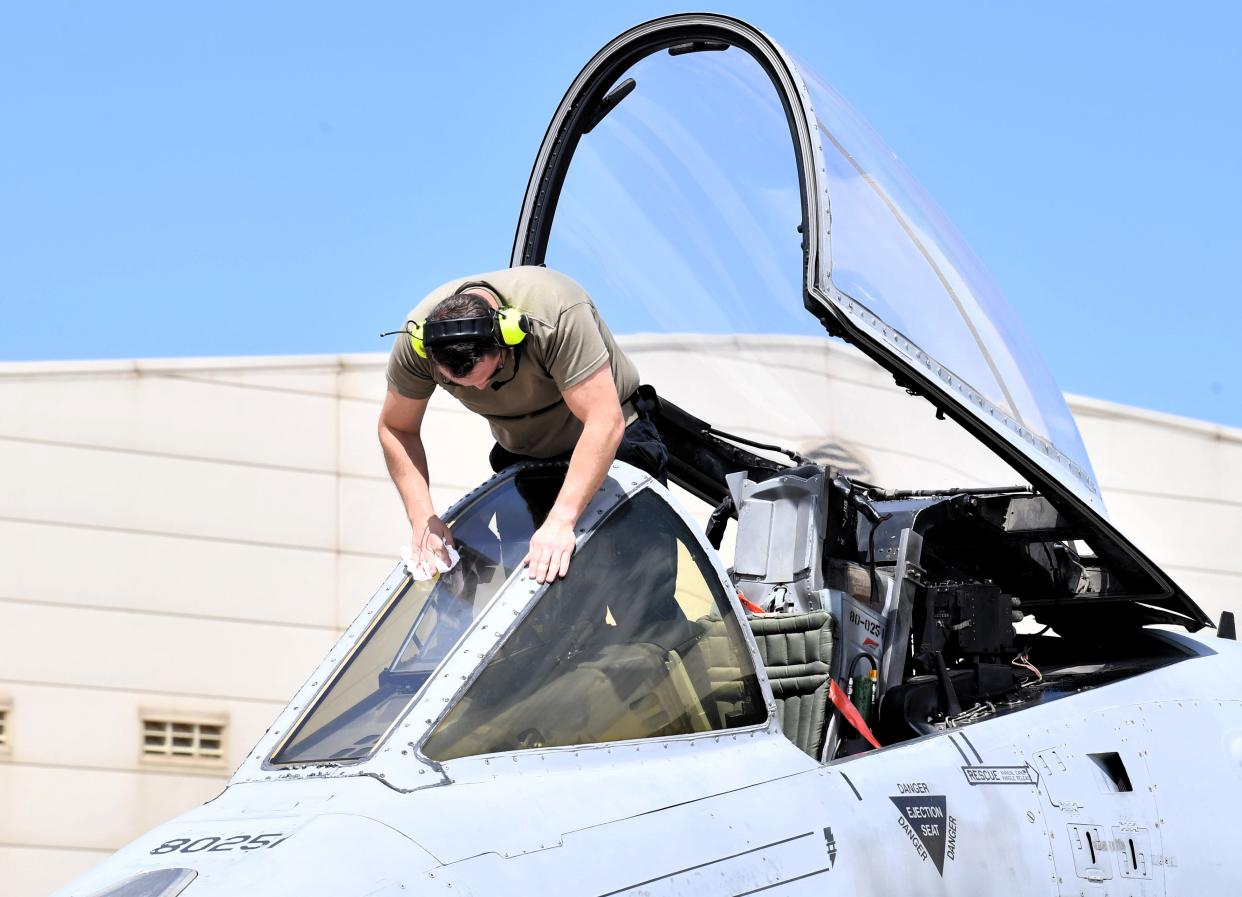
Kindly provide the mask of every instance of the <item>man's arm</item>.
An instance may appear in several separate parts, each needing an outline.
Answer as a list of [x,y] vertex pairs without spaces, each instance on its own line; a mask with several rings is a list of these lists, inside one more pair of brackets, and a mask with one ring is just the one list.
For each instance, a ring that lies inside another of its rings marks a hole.
[[567,573],[575,545],[573,529],[579,517],[605,477],[623,437],[625,424],[609,362],[605,362],[583,381],[566,390],[562,395],[571,412],[583,423],[583,431],[574,448],[564,483],[545,522],[532,537],[526,559],[530,577],[540,582],[548,582]]
[[429,400],[408,398],[400,395],[390,386],[384,400],[378,423],[378,434],[389,473],[399,493],[412,529],[411,547],[415,561],[433,562],[436,557],[447,563],[448,557],[442,546],[453,544],[451,534],[436,514],[430,495],[427,459],[421,436],[421,425]]

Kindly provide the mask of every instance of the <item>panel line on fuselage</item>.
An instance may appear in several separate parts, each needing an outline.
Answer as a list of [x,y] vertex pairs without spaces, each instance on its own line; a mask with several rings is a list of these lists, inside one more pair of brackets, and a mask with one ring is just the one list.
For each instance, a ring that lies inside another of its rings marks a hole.
[[743,897],[786,885],[830,871],[831,866],[788,879],[770,884],[753,890],[744,892],[732,897]]
[[[678,875],[693,871],[753,853],[775,847],[812,836],[815,832],[808,832],[786,838],[730,855],[695,865],[627,886],[599,895],[599,897],[610,897]],[[743,897],[743,895],[735,895],[735,897]],[[756,893],[753,891],[745,893]]]

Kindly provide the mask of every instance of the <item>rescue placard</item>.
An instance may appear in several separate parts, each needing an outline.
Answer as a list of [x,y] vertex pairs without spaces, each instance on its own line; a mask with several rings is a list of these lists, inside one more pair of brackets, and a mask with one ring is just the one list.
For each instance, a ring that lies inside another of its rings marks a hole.
[[961,768],[967,781],[972,785],[1036,785],[1038,781],[1038,773],[1028,765],[1021,766],[966,766]]

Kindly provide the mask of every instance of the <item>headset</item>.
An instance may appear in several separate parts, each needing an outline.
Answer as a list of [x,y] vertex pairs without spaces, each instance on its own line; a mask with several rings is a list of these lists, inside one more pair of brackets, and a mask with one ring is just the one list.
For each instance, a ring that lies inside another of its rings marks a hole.
[[464,283],[453,292],[453,297],[474,288],[484,287],[502,301],[501,307],[496,309],[489,308],[486,314],[468,317],[425,322],[409,321],[407,330],[412,348],[419,357],[426,359],[428,347],[466,341],[491,341],[502,348],[519,346],[531,331],[530,321],[525,313],[504,304],[503,296],[494,288],[483,281]]

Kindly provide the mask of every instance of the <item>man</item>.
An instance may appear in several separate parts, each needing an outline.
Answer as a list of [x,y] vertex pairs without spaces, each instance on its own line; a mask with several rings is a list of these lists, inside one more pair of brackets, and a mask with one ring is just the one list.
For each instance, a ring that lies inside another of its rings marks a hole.
[[496,472],[521,460],[569,458],[568,470],[553,507],[531,539],[525,562],[531,578],[544,583],[566,574],[574,548],[574,524],[602,482],[614,457],[633,463],[663,480],[668,454],[653,424],[638,413],[633,397],[640,383],[635,367],[618,346],[584,289],[565,275],[540,267],[523,266],[452,281],[429,294],[411,311],[406,336],[398,337],[387,366],[388,389],[380,416],[379,437],[388,467],[411,524],[414,559],[425,563],[447,562],[451,535],[436,513],[430,497],[428,467],[420,430],[430,396],[438,386],[487,419],[496,442],[488,461]]

